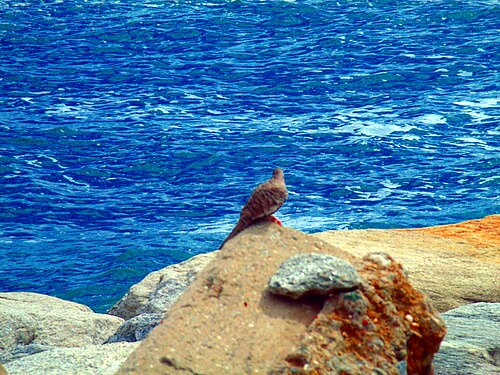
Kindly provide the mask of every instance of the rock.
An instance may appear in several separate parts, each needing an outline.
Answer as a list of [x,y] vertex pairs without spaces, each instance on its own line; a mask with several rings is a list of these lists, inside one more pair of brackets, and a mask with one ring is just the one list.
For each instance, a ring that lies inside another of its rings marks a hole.
[[216,256],[217,252],[198,255],[178,264],[172,265],[151,273],[139,283],[132,286],[124,297],[113,306],[107,313],[127,320],[143,313],[154,314],[164,314],[168,309],[177,299],[192,281],[197,274]]
[[74,347],[93,344],[101,344],[113,334],[124,321],[120,318],[108,315],[94,313],[91,309],[83,305],[40,294],[12,292],[13,293],[0,293],[0,354],[0,362],[5,363],[17,357],[54,347]]
[[324,374],[330,373],[363,374],[398,374],[398,362],[406,359],[408,374],[431,374],[433,358],[446,332],[443,319],[434,311],[426,298],[409,284],[401,266],[387,254],[369,254],[356,264],[363,281],[358,291],[330,296],[318,316],[307,329],[298,351],[287,358],[287,364],[277,373]]
[[10,362],[5,365],[9,375],[23,375],[27,374],[34,375],[68,375],[72,374],[85,375],[111,375],[115,373],[133,349],[137,347],[138,343],[113,343],[115,344],[97,345],[92,345],[75,348],[57,348]]
[[163,314],[153,314],[145,313],[134,317],[126,321],[118,330],[114,335],[107,340],[107,343],[120,342],[134,342],[143,340],[149,333],[152,329],[160,323],[163,317]]
[[386,252],[403,264],[413,285],[430,297],[434,307],[443,312],[473,302],[500,302],[500,221],[500,215],[493,215],[482,219],[446,226],[407,230],[365,230],[331,231],[315,234],[315,236],[360,257],[374,251]]
[[[176,374],[197,373],[210,374],[233,373],[282,373],[292,368],[299,373],[308,373],[311,368],[325,369],[333,365],[338,373],[344,368],[359,366],[360,357],[364,360],[362,368],[384,368],[387,374],[396,374],[398,362],[407,359],[410,371],[430,371],[432,358],[445,332],[442,320],[432,308],[424,296],[411,287],[398,263],[388,256],[379,254],[361,260],[312,236],[273,224],[267,223],[250,227],[232,240],[217,255],[216,259],[200,272],[189,288],[182,294],[163,320],[127,359],[118,374]],[[327,299],[315,297],[296,300],[275,296],[266,291],[268,281],[282,262],[294,255],[302,253],[304,249],[337,257],[354,265],[362,280],[360,289],[354,292],[331,296]],[[331,337],[335,337],[342,351],[327,352],[320,347]],[[331,363],[332,355],[340,357],[339,363]],[[366,347],[357,347],[361,343],[367,343]]]
[[[391,253],[404,263],[410,272],[410,279],[415,286],[429,295],[435,307],[442,311],[474,301],[500,301],[498,278],[494,277],[498,272],[500,262],[499,241],[500,215],[493,215],[483,219],[453,225],[409,230],[395,230],[333,231],[321,233],[316,235],[361,256],[378,249]],[[140,283],[130,288],[128,294],[111,309],[109,313],[128,319],[143,313],[164,314],[206,264],[216,256],[216,252],[197,256],[180,264],[170,266],[149,275]],[[145,318],[126,323],[120,332],[129,332],[125,335],[116,335],[114,339],[130,340],[133,336],[142,337],[142,328],[136,322],[146,322],[148,330],[154,324],[150,317]],[[464,278],[456,279],[456,269],[461,269]],[[137,333],[130,334],[131,327],[137,327]],[[442,262],[443,257],[447,258],[447,262]]]
[[500,303],[474,303],[447,312],[442,315],[446,322],[448,329],[448,334],[442,344],[441,348],[434,361],[437,374],[466,374],[471,375],[500,374]]
[[132,286],[126,295],[109,310],[108,314],[120,317],[126,320],[116,333],[106,342],[130,342],[143,340],[154,327],[159,324],[165,314],[201,270],[216,256],[216,252],[196,256],[178,264],[172,265],[151,273],[140,282]]
[[0,362],[0,375],[7,375],[6,371],[2,364]]
[[500,249],[500,215],[492,215],[476,220],[471,220],[459,223],[414,229],[399,230],[402,231],[424,233],[443,238],[472,245],[474,250],[469,255],[474,258],[494,263],[500,263],[500,255],[494,251]]
[[295,299],[310,295],[324,296],[333,293],[351,291],[359,287],[361,281],[354,267],[349,263],[341,259],[325,254],[309,253],[311,254],[300,254],[292,257],[284,261],[280,266],[277,272],[270,278],[268,286],[268,291],[274,294],[286,296]]

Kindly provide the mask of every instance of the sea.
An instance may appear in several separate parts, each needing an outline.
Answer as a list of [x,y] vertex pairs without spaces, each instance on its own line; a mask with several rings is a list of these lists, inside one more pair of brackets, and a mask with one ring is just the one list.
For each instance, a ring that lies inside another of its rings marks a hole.
[[218,248],[238,219],[240,209],[256,185],[270,178],[276,166],[284,170],[290,198],[276,215],[285,226],[308,232],[377,228],[409,228],[449,224],[500,213],[500,1],[494,0],[137,0],[0,0],[0,292],[20,291],[42,293],[89,305],[95,312],[106,312],[134,284],[151,272]]

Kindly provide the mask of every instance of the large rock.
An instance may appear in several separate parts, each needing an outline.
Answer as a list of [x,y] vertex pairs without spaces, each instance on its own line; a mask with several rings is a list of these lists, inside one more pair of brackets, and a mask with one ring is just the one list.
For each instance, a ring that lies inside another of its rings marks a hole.
[[199,272],[216,256],[217,251],[210,253],[197,255],[181,263],[172,265],[151,273],[140,282],[132,286],[124,297],[109,310],[108,314],[120,317],[126,320],[118,330],[107,342],[111,343],[124,341],[128,342],[139,341],[145,338],[154,327],[158,325],[165,314],[168,310],[191,283]]
[[[312,368],[324,374],[332,364],[339,373],[346,366],[376,371],[382,367],[387,374],[398,374],[397,363],[407,358],[410,371],[423,373],[431,370],[430,363],[445,331],[442,321],[423,296],[409,285],[399,264],[384,254],[373,255],[361,260],[312,236],[272,224],[254,225],[228,243],[217,256],[198,276],[168,313],[162,324],[155,328],[123,365],[118,374],[175,374],[198,373],[210,374],[233,373],[281,373],[289,369],[306,374]],[[268,293],[266,289],[269,278],[275,273],[281,263],[291,256],[305,252],[324,253],[343,259],[355,265],[362,279],[361,290],[328,297],[325,305],[325,297],[294,300]],[[338,364],[328,362],[331,358],[321,349],[326,340],[336,336],[341,354]],[[363,336],[369,336],[368,345],[360,356],[358,344],[363,342]],[[365,361],[360,366],[360,357]]]
[[149,314],[159,314],[163,315],[168,310],[201,270],[215,257],[217,252],[198,255],[178,264],[172,265],[151,273],[140,282],[132,286],[124,297],[113,306],[107,313],[127,320],[144,313]]
[[114,375],[131,351],[137,347],[138,343],[114,343],[116,344],[96,345],[92,345],[75,348],[57,348],[23,358],[10,362],[5,365],[9,375],[97,375]]
[[314,234],[319,238],[350,253],[361,257],[373,251],[382,251],[388,253],[404,265],[414,286],[428,295],[437,309],[443,312],[473,302],[500,302],[500,231],[500,215],[492,215],[480,220],[474,220],[458,224],[409,230],[370,230],[330,231]]
[[53,347],[75,347],[94,344],[103,344],[119,327],[123,323],[123,319],[108,315],[94,313],[90,308],[77,303],[65,301],[54,297],[32,293],[0,293],[0,362],[4,363],[24,355],[49,349]]
[[448,334],[442,344],[441,349],[435,358],[436,374],[466,374],[471,375],[500,374],[500,303],[475,303],[451,310],[443,314],[448,328]]

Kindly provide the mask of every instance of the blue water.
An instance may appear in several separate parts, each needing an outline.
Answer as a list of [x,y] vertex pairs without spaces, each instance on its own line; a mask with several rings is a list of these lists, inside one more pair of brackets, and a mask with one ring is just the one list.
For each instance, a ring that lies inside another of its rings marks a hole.
[[289,200],[277,215],[285,225],[308,232],[341,229],[421,227],[478,218],[500,212],[500,6],[498,1],[439,0],[381,1],[342,0],[258,1],[190,1],[140,0],[0,1],[0,290],[44,293],[87,304],[102,313],[149,272],[217,248],[239,217],[239,210],[255,185],[269,178],[275,166],[283,167],[290,192]]

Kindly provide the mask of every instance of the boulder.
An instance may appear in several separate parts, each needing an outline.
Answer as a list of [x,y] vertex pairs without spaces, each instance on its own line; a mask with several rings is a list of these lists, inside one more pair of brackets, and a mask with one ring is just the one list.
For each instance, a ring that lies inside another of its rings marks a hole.
[[71,374],[86,375],[114,375],[133,349],[137,348],[137,343],[113,343],[115,344],[97,345],[89,345],[76,348],[56,348],[26,357],[10,362],[5,365],[9,375],[67,375]]
[[361,257],[374,251],[386,252],[402,263],[409,275],[409,279],[416,288],[428,295],[436,308],[442,312],[473,302],[500,302],[500,231],[500,215],[492,215],[480,220],[476,220],[450,225],[408,230],[365,230],[329,231],[315,234],[315,236],[354,255]]
[[80,304],[45,295],[30,293],[13,292],[9,293],[0,293],[0,354],[0,362],[5,363],[18,357],[49,349],[53,347],[75,347],[87,345],[104,343],[119,327],[123,323],[123,319],[113,316],[95,313],[89,308]]
[[[199,275],[171,308],[164,319],[127,359],[117,374],[256,373],[286,373],[290,370],[299,373],[335,373],[347,368],[355,368],[386,373],[397,374],[398,361],[407,360],[409,373],[431,373],[433,357],[445,333],[443,321],[430,305],[427,299],[410,285],[400,265],[386,254],[376,254],[360,259],[315,237],[270,223],[252,226],[226,244],[216,257]],[[271,294],[266,289],[269,278],[276,272],[280,264],[290,257],[305,252],[332,255],[354,265],[361,278],[360,289],[354,292],[337,294],[326,297],[312,297],[296,300]],[[327,348],[340,359],[334,364],[323,347],[332,338],[337,341]]]
[[161,322],[164,315],[177,299],[191,283],[199,272],[216,256],[217,251],[210,253],[197,255],[181,263],[168,266],[160,270],[150,273],[140,282],[132,286],[124,297],[109,310],[108,314],[120,317],[126,320],[116,333],[107,342],[118,342],[123,341],[128,342],[139,341],[145,338],[150,331]]
[[500,374],[500,303],[474,303],[447,312],[442,315],[448,328],[448,334],[442,344],[440,352],[436,356],[434,361],[437,374],[466,374],[471,375]]
[[127,320],[144,313],[153,314],[159,314],[163,315],[173,304],[201,270],[215,257],[217,252],[198,255],[178,264],[172,265],[151,273],[140,282],[132,286],[124,297],[113,306],[107,313]]

